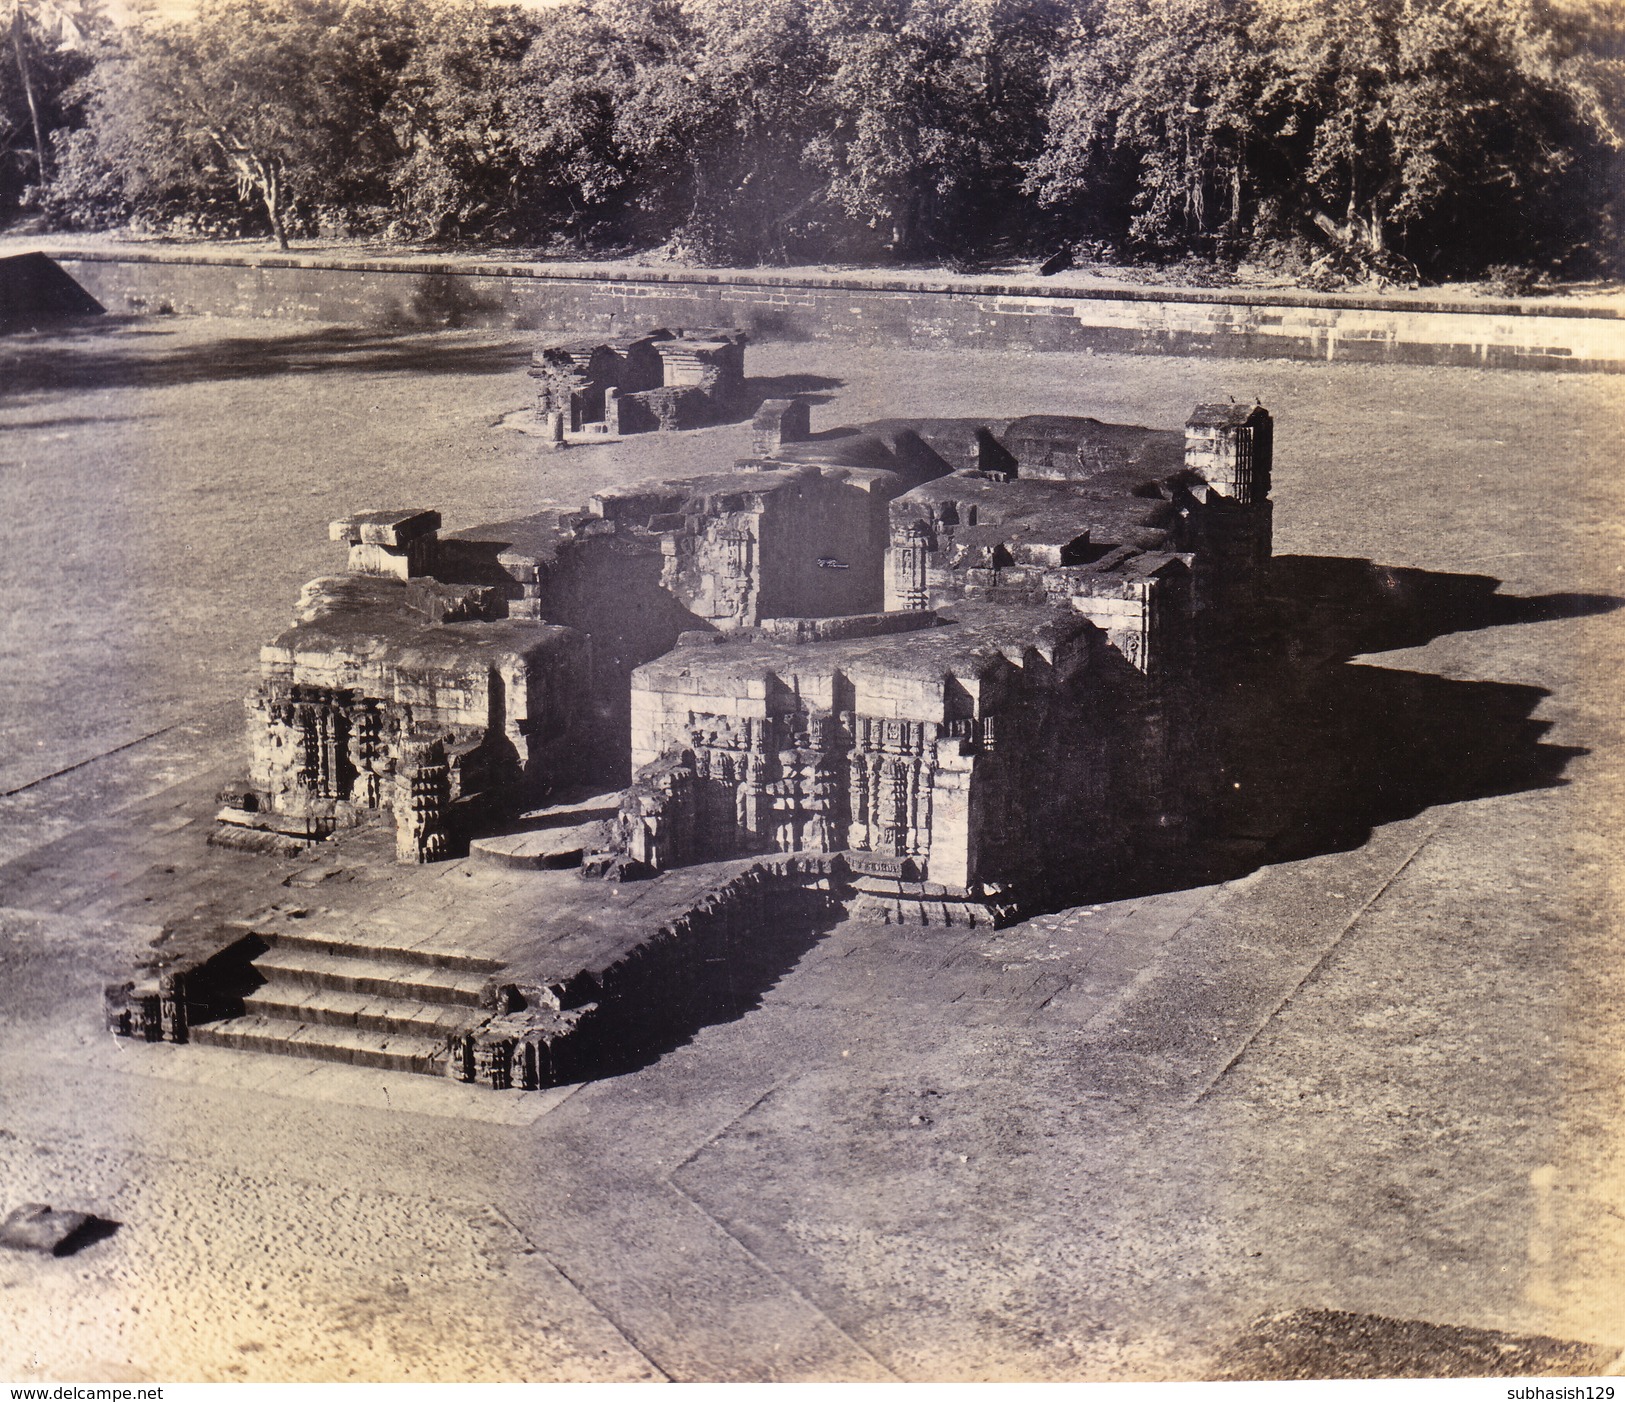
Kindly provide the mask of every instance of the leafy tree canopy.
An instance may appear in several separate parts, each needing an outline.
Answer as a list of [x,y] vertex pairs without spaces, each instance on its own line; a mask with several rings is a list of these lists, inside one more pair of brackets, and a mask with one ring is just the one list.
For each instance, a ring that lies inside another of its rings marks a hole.
[[[1446,268],[1462,250],[1478,257],[1564,246],[1550,215],[1575,188],[1565,182],[1620,149],[1619,10],[1558,10],[1539,0],[1102,0],[1079,14],[1054,65],[1049,136],[1029,184],[1042,201],[1113,232],[1112,219],[1130,211],[1123,237],[1153,249],[1223,249],[1244,235],[1253,243],[1298,233],[1316,234],[1353,258],[1379,268],[1404,263]],[[1600,200],[1590,205],[1593,225],[1603,216]]]
[[561,235],[595,246],[656,245],[706,260],[982,258],[1097,240],[1128,256],[1221,258],[1303,247],[1348,273],[1452,274],[1502,262],[1579,268],[1618,264],[1618,209],[1625,190],[1625,0],[578,0],[533,11],[470,0],[205,0],[194,22],[136,24],[83,51],[96,59],[71,58],[46,19],[77,0],[0,0],[24,60],[0,65],[0,149],[16,182],[31,173],[55,213],[257,210],[278,240],[326,221],[419,238],[544,241]]
[[242,198],[259,201],[278,245],[287,247],[289,214],[327,204],[375,200],[399,151],[383,115],[412,46],[414,9],[406,0],[384,0],[364,5],[337,0],[204,0],[195,20],[183,23],[140,23],[120,35],[96,67],[91,120],[99,153],[117,170],[131,200],[208,199],[229,181]]

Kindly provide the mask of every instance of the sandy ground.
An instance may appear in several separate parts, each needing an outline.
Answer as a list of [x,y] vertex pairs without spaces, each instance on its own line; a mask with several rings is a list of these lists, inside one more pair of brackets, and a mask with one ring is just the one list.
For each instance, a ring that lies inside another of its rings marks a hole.
[[[543,1101],[394,1079],[253,1056],[115,1045],[99,1034],[96,985],[143,936],[84,917],[47,916],[0,890],[0,1208],[31,1199],[102,1213],[118,1230],[61,1261],[0,1255],[0,1374],[17,1379],[1120,1378],[1212,1376],[1257,1317],[1307,1307],[1579,1341],[1604,1360],[1625,1351],[1625,1188],[1617,833],[1621,814],[1619,381],[1605,377],[1267,362],[852,350],[824,344],[752,348],[752,376],[821,399],[814,426],[908,413],[1072,412],[1173,428],[1198,398],[1259,396],[1277,414],[1277,553],[1318,562],[1352,558],[1422,572],[1451,597],[1499,583],[1499,602],[1435,610],[1430,628],[1367,635],[1363,657],[1328,657],[1321,687],[1278,699],[1268,723],[1334,753],[1343,778],[1302,810],[1359,796],[1349,830],[1241,878],[1044,916],[994,936],[840,926],[786,965],[749,1013],[709,1027],[647,1068]],[[550,454],[498,422],[526,400],[522,341],[470,334],[397,335],[257,322],[111,319],[93,329],[0,341],[0,587],[0,856],[19,856],[116,810],[174,843],[200,770],[229,753],[257,644],[284,622],[301,581],[337,565],[324,523],[361,506],[438,506],[450,529],[582,497],[600,484],[724,462],[744,446],[743,426]]]

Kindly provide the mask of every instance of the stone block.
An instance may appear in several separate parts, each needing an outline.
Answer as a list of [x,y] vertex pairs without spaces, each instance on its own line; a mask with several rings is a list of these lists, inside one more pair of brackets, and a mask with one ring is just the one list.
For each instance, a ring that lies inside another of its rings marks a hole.
[[542,574],[541,566],[535,558],[515,552],[502,552],[497,557],[497,563],[512,580],[521,584],[534,584],[540,581]]
[[810,412],[805,401],[793,399],[770,399],[763,402],[755,414],[752,424],[753,449],[759,455],[770,456],[784,445],[806,441],[810,435]]
[[405,551],[393,549],[370,542],[351,544],[347,561],[347,568],[351,573],[393,578],[404,581],[412,575],[411,563]]
[[410,542],[437,533],[443,523],[438,511],[417,509],[398,511],[364,511],[330,522],[329,538],[334,541],[402,548]]
[[11,1212],[0,1224],[0,1246],[50,1255],[62,1254],[93,1219],[89,1214],[57,1210],[45,1204],[26,1203]]

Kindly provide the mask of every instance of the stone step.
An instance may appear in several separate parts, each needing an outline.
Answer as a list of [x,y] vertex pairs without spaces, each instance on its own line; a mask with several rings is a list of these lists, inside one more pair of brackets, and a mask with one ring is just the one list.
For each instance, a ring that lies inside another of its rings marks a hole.
[[413,1002],[478,1008],[489,974],[390,960],[338,954],[319,950],[276,946],[254,961],[254,969],[268,981],[371,995]]
[[243,1000],[248,1015],[325,1026],[347,1026],[374,1033],[410,1034],[439,1039],[484,1021],[488,1014],[483,1010],[391,998],[327,988],[270,982]]
[[504,967],[501,961],[464,951],[452,949],[429,950],[392,945],[380,934],[365,932],[329,935],[316,931],[295,933],[279,930],[262,936],[274,949],[295,950],[377,960],[393,964],[408,964],[471,973],[492,974]]
[[351,1027],[321,1025],[257,1016],[244,1016],[216,1023],[199,1024],[190,1029],[189,1038],[194,1044],[328,1061],[357,1066],[432,1075],[446,1075],[449,1055],[443,1038],[374,1032]]

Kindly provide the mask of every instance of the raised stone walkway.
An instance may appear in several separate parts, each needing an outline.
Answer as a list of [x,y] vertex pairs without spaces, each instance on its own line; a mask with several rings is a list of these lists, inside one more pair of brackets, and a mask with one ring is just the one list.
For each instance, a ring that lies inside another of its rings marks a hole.
[[1625,311],[1613,305],[1542,299],[1483,301],[1259,290],[1103,286],[1080,281],[807,272],[670,270],[554,263],[86,248],[57,250],[53,256],[108,311],[275,317],[363,325],[557,330],[579,335],[609,335],[633,326],[741,326],[756,340],[842,339],[857,343],[1353,361],[1614,372],[1625,371]]

